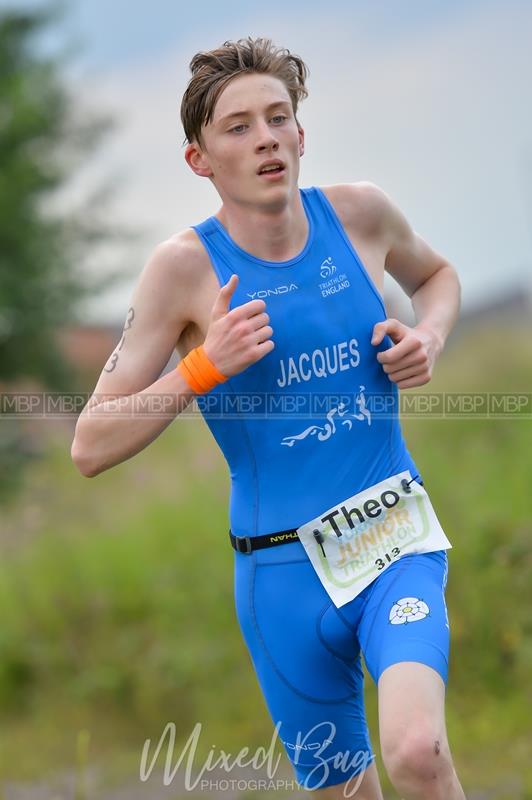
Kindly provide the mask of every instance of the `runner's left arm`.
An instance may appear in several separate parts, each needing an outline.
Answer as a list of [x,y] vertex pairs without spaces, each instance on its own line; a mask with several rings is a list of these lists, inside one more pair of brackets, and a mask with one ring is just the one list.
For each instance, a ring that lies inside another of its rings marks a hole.
[[383,239],[385,256],[385,269],[400,285],[411,300],[416,318],[416,326],[410,327],[394,319],[388,319],[375,325],[372,343],[377,346],[387,333],[394,342],[394,346],[377,354],[377,358],[391,379],[401,388],[410,388],[425,384],[431,379],[433,367],[458,316],[461,296],[460,284],[456,270],[448,260],[434,250],[410,225],[403,213],[384,191],[374,186],[379,214],[380,235]]
[[439,352],[443,347],[448,335],[455,323],[459,312],[461,292],[457,272],[450,262],[436,251],[417,233],[413,230],[404,215],[393,201],[386,195],[383,214],[383,233],[387,241],[387,253],[385,263],[385,269],[401,286],[411,300],[417,323],[416,328],[422,328],[431,333],[436,340]]

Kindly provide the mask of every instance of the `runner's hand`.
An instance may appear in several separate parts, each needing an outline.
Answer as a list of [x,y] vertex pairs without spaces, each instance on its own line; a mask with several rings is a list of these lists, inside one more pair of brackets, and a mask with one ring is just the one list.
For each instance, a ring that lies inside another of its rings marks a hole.
[[274,343],[270,338],[274,330],[269,326],[269,315],[265,313],[266,303],[262,300],[253,300],[229,310],[229,303],[238,283],[239,277],[234,273],[230,279],[220,290],[211,311],[211,317],[204,344],[205,353],[219,371],[228,378],[237,374],[262,358],[274,349]]
[[391,318],[375,324],[371,341],[372,345],[379,345],[387,333],[395,344],[388,349],[377,353],[377,359],[390,380],[396,383],[400,389],[404,389],[424,385],[430,381],[434,364],[441,349],[435,336],[427,329],[420,327],[410,327],[395,319]]

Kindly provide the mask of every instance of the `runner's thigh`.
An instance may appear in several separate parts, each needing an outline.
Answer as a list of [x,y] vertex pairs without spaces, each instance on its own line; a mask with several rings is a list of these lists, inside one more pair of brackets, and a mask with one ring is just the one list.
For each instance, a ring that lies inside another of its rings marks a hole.
[[447,555],[445,549],[430,553],[405,555],[391,565],[371,584],[358,629],[359,640],[368,670],[377,685],[384,670],[394,664],[406,661],[419,662],[436,670],[445,685],[448,677],[449,627],[445,597],[448,569]]
[[235,552],[235,600],[238,619],[268,709],[275,725],[279,725],[279,737],[296,774],[298,782],[308,789],[316,789],[342,783],[365,770],[374,760],[365,716],[360,648],[354,630],[343,621],[323,587],[301,544],[294,542],[277,548],[255,551],[249,555]]

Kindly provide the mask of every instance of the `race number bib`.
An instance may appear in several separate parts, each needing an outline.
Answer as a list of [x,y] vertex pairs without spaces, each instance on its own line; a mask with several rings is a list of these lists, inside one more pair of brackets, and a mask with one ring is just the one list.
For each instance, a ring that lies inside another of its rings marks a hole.
[[408,470],[392,476],[339,503],[321,515],[298,528],[297,533],[323,585],[337,608],[354,598],[393,562],[403,555],[411,553],[424,553],[453,548],[440,525],[426,491],[410,474]]

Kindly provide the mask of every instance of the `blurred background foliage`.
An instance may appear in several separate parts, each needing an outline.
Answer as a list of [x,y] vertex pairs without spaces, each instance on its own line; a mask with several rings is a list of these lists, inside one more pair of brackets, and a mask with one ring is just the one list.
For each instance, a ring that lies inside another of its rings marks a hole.
[[[73,366],[63,356],[56,337],[57,329],[77,319],[80,308],[87,297],[94,297],[127,279],[124,268],[103,270],[101,275],[84,268],[87,253],[118,241],[134,242],[138,235],[124,227],[118,228],[106,219],[106,207],[118,186],[111,182],[100,184],[74,208],[57,212],[53,200],[102,144],[113,127],[112,117],[83,113],[60,75],[72,53],[67,51],[46,56],[35,47],[35,40],[49,26],[57,22],[63,12],[62,3],[55,4],[32,10],[0,9],[0,389],[15,389],[23,381],[55,391],[76,389],[77,375]],[[5,503],[16,489],[24,466],[33,455],[19,423],[0,426],[0,501]]]

